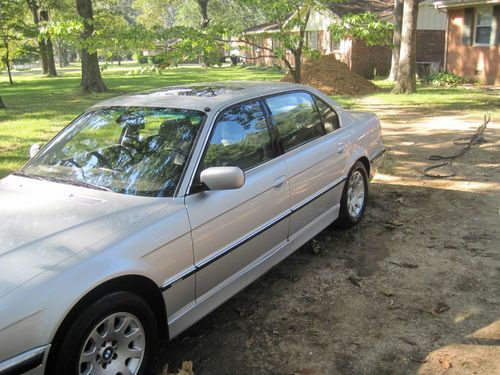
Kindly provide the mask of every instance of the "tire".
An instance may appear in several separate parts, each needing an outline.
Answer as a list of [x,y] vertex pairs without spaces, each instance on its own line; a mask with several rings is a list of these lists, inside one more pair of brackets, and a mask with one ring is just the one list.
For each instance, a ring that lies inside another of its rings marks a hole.
[[68,375],[91,375],[95,373],[110,375],[124,374],[144,375],[148,373],[148,367],[158,343],[158,325],[154,314],[149,305],[141,298],[135,294],[128,292],[114,292],[103,297],[88,307],[77,317],[65,336],[55,357],[54,367],[58,373]]
[[[342,194],[340,205],[339,217],[334,224],[341,228],[350,228],[357,224],[362,218],[366,209],[368,194],[368,181],[366,168],[362,162],[357,161],[350,170],[347,177]],[[354,198],[357,201],[353,201]]]

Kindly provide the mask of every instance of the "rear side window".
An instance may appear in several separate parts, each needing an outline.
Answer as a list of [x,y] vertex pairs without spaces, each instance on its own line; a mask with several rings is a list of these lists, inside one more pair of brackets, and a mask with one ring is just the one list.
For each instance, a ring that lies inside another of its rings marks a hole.
[[340,125],[338,115],[332,108],[321,100],[316,97],[316,103],[321,114],[326,132],[329,133],[340,128]]
[[308,142],[325,134],[321,118],[313,100],[310,94],[303,92],[296,92],[272,97],[266,99],[266,101],[273,116],[274,116],[283,146],[285,152]]
[[249,102],[232,107],[221,114],[217,120],[211,137],[209,146],[203,162],[203,168],[218,166],[237,166],[244,170],[247,170],[272,158],[271,138],[264,113],[259,102]]

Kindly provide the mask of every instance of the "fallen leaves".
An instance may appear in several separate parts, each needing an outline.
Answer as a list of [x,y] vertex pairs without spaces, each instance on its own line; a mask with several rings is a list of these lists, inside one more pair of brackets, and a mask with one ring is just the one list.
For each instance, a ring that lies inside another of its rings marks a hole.
[[431,308],[430,313],[435,316],[437,316],[450,309],[450,306],[444,302],[441,301],[437,303]]
[[387,261],[387,263],[395,265],[402,268],[413,269],[418,268],[418,265],[404,262],[401,262]]
[[354,285],[358,287],[361,287],[360,280],[361,282],[361,279],[353,275],[352,275],[348,277],[348,281],[352,283]]
[[404,225],[403,223],[398,220],[389,220],[391,221],[387,221],[384,223],[384,227],[390,230],[393,230]]

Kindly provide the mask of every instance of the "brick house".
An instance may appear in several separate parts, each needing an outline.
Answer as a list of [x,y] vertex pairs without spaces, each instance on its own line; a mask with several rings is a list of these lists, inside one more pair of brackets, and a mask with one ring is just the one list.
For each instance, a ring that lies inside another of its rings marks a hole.
[[[386,76],[390,70],[392,50],[386,46],[367,46],[364,42],[348,39],[334,42],[327,27],[338,17],[348,13],[359,13],[369,11],[376,14],[383,19],[392,21],[393,15],[394,0],[352,0],[347,2],[331,4],[329,10],[319,11],[313,10],[306,29],[306,41],[308,46],[319,51],[323,55],[334,54],[338,60],[342,61],[353,71],[368,78],[372,78],[374,73]],[[417,63],[421,66],[421,70],[437,69],[443,65],[445,44],[446,15],[436,10],[433,5],[433,0],[420,1],[419,8],[419,16],[417,26]],[[246,30],[246,35],[255,37],[261,34],[260,45],[272,48],[275,42],[271,35],[279,30],[279,23],[266,23]],[[253,48],[244,53],[248,63],[269,66],[282,63],[271,57],[267,51]],[[289,19],[297,16],[292,14]],[[290,56],[292,62],[294,57]]]
[[447,36],[446,40],[447,44],[445,58],[445,64],[446,70],[452,73],[474,79],[484,84],[500,85],[500,0],[450,0],[448,1],[438,1],[434,3],[436,9],[447,12],[448,18]]

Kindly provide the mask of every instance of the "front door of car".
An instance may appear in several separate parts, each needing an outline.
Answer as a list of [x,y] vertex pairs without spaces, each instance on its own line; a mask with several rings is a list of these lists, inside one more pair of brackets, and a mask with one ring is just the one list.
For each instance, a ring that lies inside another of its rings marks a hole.
[[335,111],[325,103],[308,92],[293,92],[278,95],[267,98],[266,102],[272,114],[281,139],[290,178],[291,204],[292,213],[289,237],[292,239],[315,224],[315,220],[326,214],[333,220],[337,214],[343,186],[342,182],[346,160],[348,136],[347,132],[339,127],[338,117]]
[[196,268],[196,296],[200,301],[207,292],[213,291],[257,263],[267,252],[278,248],[286,242],[289,226],[289,189],[285,161],[274,159],[275,151],[261,101],[252,101],[237,105],[223,111],[216,120],[195,178],[195,187],[202,170],[212,167],[223,166],[238,166],[245,172],[245,183],[240,189],[228,190],[191,192],[185,199],[191,224]]

